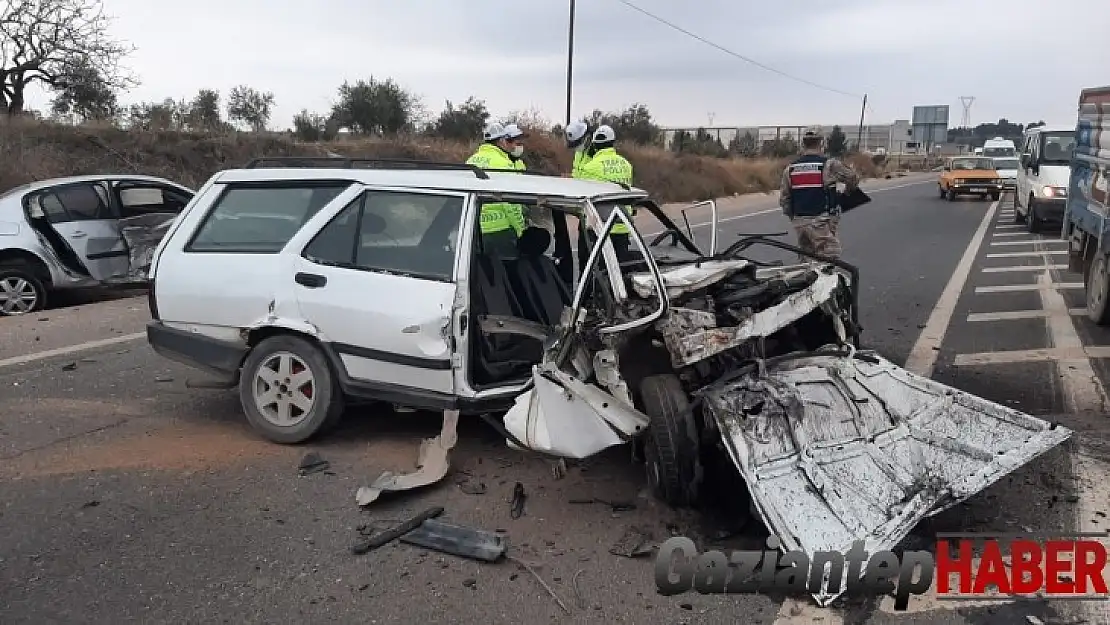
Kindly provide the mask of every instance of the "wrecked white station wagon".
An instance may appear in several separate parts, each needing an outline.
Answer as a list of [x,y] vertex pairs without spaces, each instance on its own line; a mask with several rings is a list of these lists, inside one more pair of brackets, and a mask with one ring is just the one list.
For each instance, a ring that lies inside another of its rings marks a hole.
[[[846,550],[859,539],[872,551],[894,547],[921,520],[965,499],[1070,437],[1071,431],[913,374],[859,346],[858,271],[846,263],[813,258],[793,266],[769,266],[744,256],[748,248],[763,244],[802,254],[796,247],[763,237],[745,238],[718,252],[715,205],[709,250],[699,248],[643,191],[613,184],[493,171],[458,165],[338,159],[259,160],[246,168],[218,173],[201,189],[157,249],[151,270],[149,342],[158,353],[209,371],[227,388],[237,385],[250,424],[271,440],[288,444],[305,440],[340,419],[346,400],[374,400],[444,413],[443,431],[420,447],[419,471],[406,475],[385,474],[356,495],[360,504],[372,503],[380,493],[426,485],[444,477],[459,414],[483,414],[513,445],[561,458],[583,458],[624,442],[642,450],[650,483],[660,497],[675,506],[695,503],[714,456],[743,477],[754,509],[787,550]],[[519,202],[531,214],[550,214],[555,237],[540,227],[524,231],[516,259],[484,254],[478,224],[483,202]],[[619,205],[650,212],[687,252],[686,259],[654,254]],[[622,262],[608,238],[615,223],[629,224],[636,257]],[[595,242],[576,272],[571,228],[587,228]]]

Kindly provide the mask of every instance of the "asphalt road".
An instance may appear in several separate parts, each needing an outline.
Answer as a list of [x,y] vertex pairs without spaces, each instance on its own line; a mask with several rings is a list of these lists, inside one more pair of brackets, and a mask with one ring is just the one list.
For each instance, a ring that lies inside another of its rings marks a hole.
[[[441,484],[358,510],[353,493],[383,470],[410,469],[419,439],[437,432],[437,417],[419,414],[373,414],[353,409],[338,433],[301,448],[264,443],[245,426],[235,392],[186,388],[191,371],[155,356],[138,334],[148,317],[144,299],[124,299],[0,321],[0,394],[6,414],[0,422],[0,623],[403,623],[412,622],[899,623],[1004,624],[1075,619],[1076,605],[1056,602],[991,602],[976,606],[917,599],[906,614],[893,614],[887,600],[817,609],[802,598],[686,595],[668,598],[655,594],[650,560],[623,558],[608,551],[633,526],[660,540],[672,532],[720,539],[718,520],[659,506],[645,493],[643,475],[620,450],[572,468],[565,480],[552,480],[547,463],[515,453],[480,423],[464,422],[452,461],[455,472]],[[1105,530],[1106,429],[1097,400],[1107,376],[1106,361],[1081,349],[1110,343],[1110,335],[1065,310],[1082,306],[1082,291],[1065,286],[1080,279],[1055,269],[988,271],[1000,267],[1061,262],[1054,243],[992,244],[1026,239],[991,202],[938,200],[930,177],[872,182],[873,202],[844,216],[841,229],[846,259],[861,267],[861,316],[866,344],[897,362],[907,362],[946,383],[1037,415],[1050,416],[1079,431],[1076,441],[1049,453],[976,497],[920,526],[914,536],[928,542],[937,531]],[[514,562],[479,564],[396,543],[359,557],[348,552],[364,527],[382,529],[430,506],[443,506],[448,520],[507,534],[511,551],[544,582]],[[742,233],[788,230],[771,198],[746,198],[722,203],[722,243]],[[297,463],[310,450],[331,462],[330,472],[299,477]],[[982,287],[1032,285],[1047,270],[1051,283],[1038,290],[982,292]],[[518,481],[528,494],[521,518],[510,516],[511,492]],[[632,511],[570,501],[590,498],[634,504]],[[729,544],[758,543],[762,529],[749,526]],[[1030,256],[990,256],[1010,252],[1039,252]]]

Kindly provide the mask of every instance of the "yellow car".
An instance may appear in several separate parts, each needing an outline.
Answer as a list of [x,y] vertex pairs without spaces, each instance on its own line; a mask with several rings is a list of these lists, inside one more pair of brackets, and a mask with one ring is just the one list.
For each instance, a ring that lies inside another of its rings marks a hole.
[[993,200],[998,200],[1003,192],[1003,181],[991,158],[975,156],[950,157],[944,167],[938,182],[940,197],[953,202],[958,194],[977,195],[982,199],[989,197]]

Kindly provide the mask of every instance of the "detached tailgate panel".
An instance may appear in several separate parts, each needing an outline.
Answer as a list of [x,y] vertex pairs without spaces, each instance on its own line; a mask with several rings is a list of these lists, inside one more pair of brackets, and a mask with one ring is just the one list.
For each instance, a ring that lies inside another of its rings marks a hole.
[[[831,353],[770,362],[763,378],[754,374],[705,388],[705,405],[719,426],[730,455],[746,481],[756,507],[769,529],[781,538],[785,550],[846,552],[854,541],[864,541],[868,552],[893,548],[922,520],[971,496],[1064,441],[1072,434],[1069,430],[916,375],[870,353],[867,360]],[[840,593],[815,595],[825,605]]]

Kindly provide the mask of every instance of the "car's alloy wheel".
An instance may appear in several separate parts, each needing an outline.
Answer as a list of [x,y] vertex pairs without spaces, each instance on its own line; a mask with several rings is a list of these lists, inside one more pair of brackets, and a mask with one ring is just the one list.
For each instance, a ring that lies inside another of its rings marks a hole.
[[20,269],[0,267],[0,316],[13,316],[25,314],[39,310],[45,305],[45,290],[41,282],[31,274]]
[[317,394],[316,389],[317,383],[312,370],[297,356],[289,352],[281,351],[270,354],[253,373],[252,392],[256,407],[261,415],[274,425],[281,427],[294,427],[303,421],[312,411]]
[[292,444],[305,441],[340,420],[344,406],[342,393],[327,361],[320,349],[310,341],[291,335],[278,335],[264,340],[255,347],[244,362],[239,386],[241,403],[251,425],[269,439],[279,443]]

